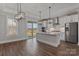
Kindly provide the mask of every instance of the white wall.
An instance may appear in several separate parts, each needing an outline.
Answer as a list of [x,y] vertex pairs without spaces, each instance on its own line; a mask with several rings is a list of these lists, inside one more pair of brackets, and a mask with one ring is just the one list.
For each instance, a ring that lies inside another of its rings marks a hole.
[[4,15],[0,15],[0,41],[7,39],[6,38],[6,16]]
[[26,30],[27,30],[26,26],[27,24],[26,20],[20,20],[22,21],[18,21],[18,37],[21,39],[27,39]]
[[0,44],[3,43],[11,42],[21,40],[27,39],[27,36],[25,32],[25,29],[27,29],[26,26],[26,20],[24,20],[20,22],[18,22],[17,31],[17,35],[9,36],[7,36],[7,17],[9,17],[13,18],[13,15],[11,14],[0,11]]

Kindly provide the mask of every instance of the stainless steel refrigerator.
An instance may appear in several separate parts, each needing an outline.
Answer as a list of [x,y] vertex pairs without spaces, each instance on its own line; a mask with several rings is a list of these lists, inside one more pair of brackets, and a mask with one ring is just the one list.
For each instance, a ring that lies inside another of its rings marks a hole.
[[78,22],[73,22],[71,23],[66,23],[65,26],[65,41],[68,42],[74,43],[77,44],[78,42]]

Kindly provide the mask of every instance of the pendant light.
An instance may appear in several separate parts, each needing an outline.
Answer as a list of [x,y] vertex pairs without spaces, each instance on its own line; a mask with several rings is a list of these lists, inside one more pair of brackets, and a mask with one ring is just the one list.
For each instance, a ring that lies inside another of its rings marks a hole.
[[17,21],[22,20],[25,18],[25,13],[23,12],[22,11],[21,5],[22,7],[21,3],[17,3],[17,13],[14,17]]
[[49,6],[49,13],[48,24],[52,23],[50,22],[51,18],[51,6]]
[[51,6],[49,6],[49,21],[51,18]]
[[40,14],[39,16],[41,21],[41,11],[39,11],[39,15]]

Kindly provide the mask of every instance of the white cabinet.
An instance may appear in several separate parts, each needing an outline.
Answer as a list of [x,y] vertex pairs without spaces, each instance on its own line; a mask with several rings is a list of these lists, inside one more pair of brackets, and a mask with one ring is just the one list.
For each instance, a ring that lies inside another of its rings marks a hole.
[[48,33],[37,33],[37,36],[36,37],[38,41],[48,44],[55,47],[58,47],[60,43],[60,33],[55,34],[55,33],[52,34]]
[[38,22],[38,31],[41,32],[42,26],[42,22]]
[[66,22],[66,17],[60,17],[59,20],[60,27],[64,27],[64,26]]
[[59,18],[60,26],[62,27],[66,24],[64,23],[74,22],[78,22],[78,14],[74,14],[76,15],[64,16]]
[[53,20],[48,20],[48,29],[53,27]]
[[72,15],[73,22],[78,22],[78,15]]

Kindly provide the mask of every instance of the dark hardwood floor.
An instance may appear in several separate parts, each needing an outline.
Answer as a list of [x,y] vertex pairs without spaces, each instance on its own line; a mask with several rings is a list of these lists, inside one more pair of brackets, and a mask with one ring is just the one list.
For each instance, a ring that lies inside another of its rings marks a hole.
[[79,55],[79,47],[77,45],[68,43],[61,41],[61,45],[60,43],[59,47],[56,48],[52,46],[45,44],[35,40],[29,39],[30,40],[26,40],[14,42],[2,44],[0,44],[0,56],[57,56],[68,55],[68,56],[72,55],[76,56],[74,55]]

